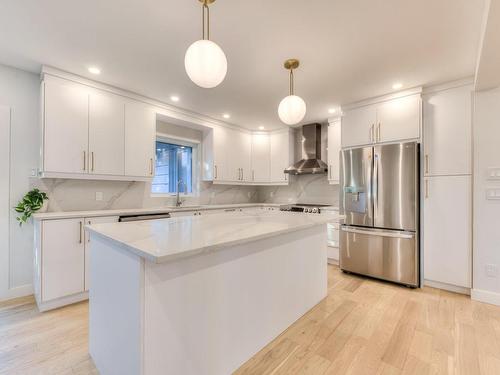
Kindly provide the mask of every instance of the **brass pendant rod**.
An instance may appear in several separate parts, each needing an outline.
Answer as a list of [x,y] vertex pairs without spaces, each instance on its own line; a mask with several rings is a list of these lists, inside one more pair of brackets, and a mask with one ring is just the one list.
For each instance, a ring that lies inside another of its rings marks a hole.
[[[206,2],[203,2],[202,11],[202,38],[203,40],[207,39],[208,41],[210,38],[210,19],[209,8]],[[206,24],[205,22],[206,19]]]
[[290,95],[294,95],[294,80],[293,69],[290,69]]

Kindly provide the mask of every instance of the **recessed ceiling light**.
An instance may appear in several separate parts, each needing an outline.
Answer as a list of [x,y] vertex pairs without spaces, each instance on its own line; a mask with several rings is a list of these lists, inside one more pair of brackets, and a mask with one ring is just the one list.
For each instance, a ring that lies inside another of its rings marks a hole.
[[89,67],[88,70],[90,73],[97,75],[101,73],[100,69],[94,66],[91,67]]
[[223,118],[228,119],[231,117],[229,114],[226,113],[222,115]]
[[328,111],[328,113],[333,114],[337,111],[336,110],[335,108],[329,108]]
[[174,102],[178,102],[180,99],[178,96],[174,95],[173,95],[169,98]]
[[266,128],[263,126],[259,126],[258,128],[259,130],[263,130]]
[[402,88],[403,86],[403,84],[401,83],[394,83],[392,86],[393,89],[397,90]]

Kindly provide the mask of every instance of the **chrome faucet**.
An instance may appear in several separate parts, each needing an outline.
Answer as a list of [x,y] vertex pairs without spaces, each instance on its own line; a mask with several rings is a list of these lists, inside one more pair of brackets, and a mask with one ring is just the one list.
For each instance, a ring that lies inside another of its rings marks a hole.
[[180,207],[181,206],[183,202],[180,198],[179,191],[180,193],[180,185],[184,185],[185,194],[187,194],[186,188],[186,184],[181,180],[183,179],[179,179],[177,182],[176,202],[176,207]]

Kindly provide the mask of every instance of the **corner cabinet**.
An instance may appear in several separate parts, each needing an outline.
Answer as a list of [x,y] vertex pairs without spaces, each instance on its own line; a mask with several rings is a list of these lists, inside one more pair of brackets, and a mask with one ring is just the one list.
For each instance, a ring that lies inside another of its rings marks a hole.
[[419,140],[421,132],[421,96],[419,93],[393,98],[387,98],[377,103],[364,105],[345,110],[342,120],[342,148],[354,147],[359,146],[400,141]]
[[328,148],[327,152],[328,156],[328,180],[330,184],[340,184],[340,162],[341,140],[341,122],[340,118],[339,118],[329,120],[328,129]]
[[154,111],[141,103],[127,99],[119,95],[61,78],[45,74],[41,85],[42,97],[42,131],[40,176],[45,177],[85,179],[132,180],[150,180],[154,173],[154,144],[156,128],[156,115]]
[[246,131],[219,126],[215,126],[204,132],[202,148],[203,158],[203,180],[212,181],[216,184],[247,185],[288,185],[288,176],[283,172],[290,164],[293,157],[293,144],[289,129],[265,133],[261,132],[250,133]]
[[36,300],[40,310],[44,311],[87,299],[90,282],[89,274],[90,238],[84,229],[85,225],[118,221],[118,217],[81,218],[35,221],[34,287]]

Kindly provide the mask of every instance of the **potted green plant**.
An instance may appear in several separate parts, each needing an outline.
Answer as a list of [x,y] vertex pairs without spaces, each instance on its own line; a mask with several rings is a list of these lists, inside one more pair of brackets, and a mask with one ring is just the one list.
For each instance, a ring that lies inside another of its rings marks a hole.
[[48,198],[47,194],[35,188],[30,191],[22,198],[14,209],[16,212],[22,214],[17,217],[20,226],[26,223],[33,213],[37,212],[43,207],[44,203]]

